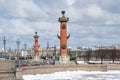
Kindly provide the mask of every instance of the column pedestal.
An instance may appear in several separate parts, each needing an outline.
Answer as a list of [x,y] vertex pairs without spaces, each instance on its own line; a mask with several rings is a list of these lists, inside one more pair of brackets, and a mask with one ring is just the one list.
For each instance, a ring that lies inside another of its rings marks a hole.
[[34,56],[34,61],[39,61],[39,59],[40,61],[39,56]]
[[60,55],[58,64],[70,64],[70,58],[67,54],[64,54]]

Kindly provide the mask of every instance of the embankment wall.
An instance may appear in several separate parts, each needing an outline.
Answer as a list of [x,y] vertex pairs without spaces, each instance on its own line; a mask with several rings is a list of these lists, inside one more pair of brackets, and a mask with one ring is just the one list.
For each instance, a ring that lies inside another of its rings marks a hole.
[[0,60],[0,80],[16,80],[15,77],[15,61],[11,60]]
[[79,71],[77,70],[86,71],[107,71],[107,66],[105,65],[57,65],[51,66],[53,65],[49,66],[51,65],[47,66],[33,66],[25,67],[21,68],[22,72],[23,75],[32,74],[44,74],[57,72],[62,71]]

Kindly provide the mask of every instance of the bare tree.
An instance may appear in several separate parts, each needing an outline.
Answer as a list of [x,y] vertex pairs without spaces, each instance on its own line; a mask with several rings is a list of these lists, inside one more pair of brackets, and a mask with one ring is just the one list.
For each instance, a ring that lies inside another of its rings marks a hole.
[[117,60],[120,60],[120,50],[118,49],[116,49],[116,56]]
[[114,63],[116,56],[116,50],[114,46],[114,49],[112,51],[111,58],[113,62]]
[[88,64],[92,53],[92,49],[89,48],[86,52],[86,58]]
[[103,60],[105,55],[104,54],[102,49],[99,49],[100,56],[101,62],[101,64],[103,64]]
[[94,50],[94,55],[92,56],[94,56],[97,61],[100,55],[99,52],[99,50],[96,50],[95,52]]

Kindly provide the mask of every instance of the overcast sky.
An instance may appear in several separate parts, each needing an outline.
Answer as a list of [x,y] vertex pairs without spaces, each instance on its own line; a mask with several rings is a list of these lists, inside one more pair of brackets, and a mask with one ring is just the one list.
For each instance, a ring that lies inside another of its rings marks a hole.
[[58,47],[59,45],[59,40],[56,36],[58,32],[59,35],[59,30],[60,26],[59,25],[58,18],[61,17],[61,11],[65,9],[66,13],[65,16],[69,17],[70,20],[69,20],[67,28],[68,28],[68,33],[72,34],[71,35],[70,39],[68,41],[68,46],[70,47],[83,46],[92,46],[111,45],[115,45],[120,44],[120,0],[0,0],[0,48],[3,48],[3,36],[6,36],[7,44],[7,49],[10,48],[16,48],[16,40],[19,39],[20,41],[20,48],[23,48],[24,43],[27,43],[27,46],[31,48],[32,46],[33,48],[34,40],[33,36],[36,31],[37,31],[39,36],[39,41],[40,47],[46,47],[47,41],[49,41],[50,46],[53,46],[55,43]]

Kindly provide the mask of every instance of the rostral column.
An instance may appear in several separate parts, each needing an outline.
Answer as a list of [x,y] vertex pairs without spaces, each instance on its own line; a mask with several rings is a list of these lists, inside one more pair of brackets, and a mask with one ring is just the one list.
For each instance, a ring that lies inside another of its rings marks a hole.
[[67,40],[70,36],[70,33],[67,37],[67,23],[69,20],[69,18],[67,17],[65,17],[64,13],[65,15],[65,11],[61,11],[62,15],[63,16],[58,19],[58,20],[60,23],[60,37],[58,34],[57,36],[60,40],[60,56],[59,61],[63,63],[67,63],[69,61],[69,57],[67,53]]
[[39,45],[38,41],[39,35],[38,37],[37,32],[35,32],[34,39],[34,60],[39,60]]

